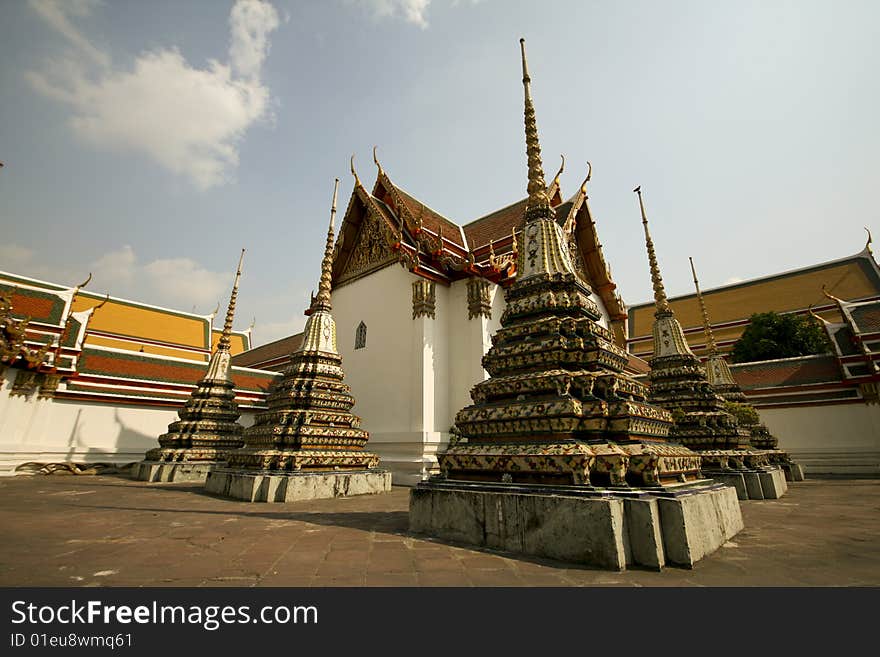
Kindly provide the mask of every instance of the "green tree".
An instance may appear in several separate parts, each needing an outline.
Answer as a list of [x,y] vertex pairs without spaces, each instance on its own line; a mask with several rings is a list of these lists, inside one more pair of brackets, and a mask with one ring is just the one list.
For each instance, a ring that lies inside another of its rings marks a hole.
[[732,362],[741,363],[817,354],[829,352],[831,346],[825,330],[810,318],[793,314],[780,315],[774,312],[752,314],[748,326],[734,345],[731,356]]

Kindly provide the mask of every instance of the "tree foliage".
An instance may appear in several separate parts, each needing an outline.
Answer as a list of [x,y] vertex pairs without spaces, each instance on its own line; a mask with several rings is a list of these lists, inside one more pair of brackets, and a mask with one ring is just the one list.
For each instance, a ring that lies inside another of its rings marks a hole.
[[731,358],[732,362],[741,363],[817,354],[829,352],[831,346],[825,331],[818,323],[809,318],[794,314],[780,315],[774,312],[752,314],[749,324],[733,347]]

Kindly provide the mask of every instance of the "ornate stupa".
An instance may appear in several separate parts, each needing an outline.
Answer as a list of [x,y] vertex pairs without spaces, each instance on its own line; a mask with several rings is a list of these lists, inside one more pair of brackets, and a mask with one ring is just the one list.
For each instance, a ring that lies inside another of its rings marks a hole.
[[230,339],[244,254],[242,250],[232,289],[223,329],[215,350],[211,356],[206,374],[199,382],[182,409],[178,413],[180,419],[170,424],[167,432],[158,438],[160,447],[147,451],[144,461],[136,464],[133,474],[134,478],[149,481],[204,481],[211,469],[225,463],[229,452],[243,446],[243,426],[237,422],[240,415],[235,399],[234,384],[230,376]]
[[482,363],[491,377],[472,387],[473,403],[456,414],[456,430],[461,438],[438,457],[441,474],[417,485],[410,493],[410,531],[513,552],[619,569],[631,563],[660,569],[668,560],[690,566],[742,529],[741,514],[734,489],[702,479],[700,456],[686,447],[666,440],[673,420],[668,411],[646,402],[647,387],[624,373],[627,353],[615,345],[585,280],[576,273],[564,234],[557,222],[546,191],[524,42],[520,39],[524,88],[528,191],[516,261],[516,280],[506,291],[507,307]]
[[733,403],[737,411],[738,424],[750,432],[750,443],[753,448],[767,451],[770,463],[781,465],[790,479],[803,480],[802,468],[793,462],[789,454],[778,447],[778,440],[761,421],[757,410],[751,405],[735,380],[728,364],[724,358],[718,351],[709,319],[708,313],[699,283],[693,260],[689,257],[706,340],[708,355],[704,363],[707,379],[714,389],[725,401]]
[[739,426],[736,418],[725,410],[725,400],[718,395],[707,378],[704,368],[687,343],[682,328],[668,302],[649,229],[640,187],[633,190],[638,194],[656,306],[653,326],[654,354],[650,361],[650,401],[672,411],[675,423],[670,435],[688,447],[702,452],[704,468],[724,468],[730,465],[740,467],[747,462],[751,467],[767,461],[766,457],[750,449],[750,432]]
[[507,306],[491,348],[481,362],[491,377],[475,386],[471,394],[474,403],[457,413],[456,428],[465,439],[439,456],[440,471],[449,479],[571,485],[653,486],[699,479],[700,459],[690,450],[666,441],[672,419],[667,411],[646,403],[647,388],[622,372],[627,361],[627,352],[615,345],[610,331],[599,323],[601,316],[587,283],[575,272],[565,236],[556,220],[547,194],[524,45],[521,41],[525,110],[525,129],[528,164],[528,199],[523,218],[516,268],[516,281],[506,292]]
[[390,472],[376,469],[380,458],[365,449],[370,434],[360,427],[360,418],[350,412],[355,402],[348,385],[343,382],[344,374],[336,340],[336,325],[331,313],[331,272],[334,250],[334,225],[338,187],[338,178],[334,190],[330,221],[317,296],[312,296],[301,346],[291,355],[289,365],[270,391],[267,399],[268,409],[257,414],[253,425],[244,432],[244,447],[230,454],[228,468],[213,472],[207,482],[207,490],[252,501],[286,501],[386,491],[390,489]]

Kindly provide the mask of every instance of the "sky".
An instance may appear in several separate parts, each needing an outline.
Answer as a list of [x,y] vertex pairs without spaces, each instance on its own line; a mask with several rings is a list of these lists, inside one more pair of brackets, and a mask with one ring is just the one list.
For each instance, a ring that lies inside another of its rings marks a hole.
[[549,181],[564,153],[563,196],[575,193],[591,161],[590,201],[605,254],[623,299],[631,306],[653,298],[635,188],[641,185],[664,282],[670,297],[694,291],[687,256],[693,256],[703,289],[848,256],[863,249],[867,226],[880,238],[880,218],[873,193],[880,175],[880,49],[875,44],[880,2],[687,1],[341,0],[0,0],[0,269],[72,286],[94,273],[88,290],[200,314],[225,307],[240,249],[246,248],[235,327],[243,330],[254,320],[255,345],[301,330],[310,290],[316,288],[335,176],[340,178],[340,220],[353,188],[348,162],[352,152],[365,185],[375,180],[372,146],[393,182],[452,220],[463,224],[525,196],[527,174],[522,117],[523,103],[518,39],[525,36],[545,169]]

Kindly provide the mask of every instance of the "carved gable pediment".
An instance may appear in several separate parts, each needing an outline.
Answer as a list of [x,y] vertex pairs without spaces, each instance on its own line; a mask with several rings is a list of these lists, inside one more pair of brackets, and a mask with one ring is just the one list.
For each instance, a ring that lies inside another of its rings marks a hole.
[[390,247],[386,235],[387,227],[383,225],[384,220],[369,208],[354,241],[354,246],[338,281],[339,284],[353,280],[397,261],[397,255]]

